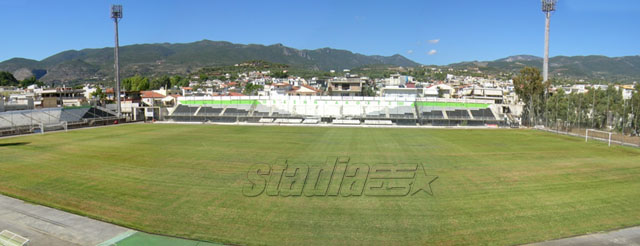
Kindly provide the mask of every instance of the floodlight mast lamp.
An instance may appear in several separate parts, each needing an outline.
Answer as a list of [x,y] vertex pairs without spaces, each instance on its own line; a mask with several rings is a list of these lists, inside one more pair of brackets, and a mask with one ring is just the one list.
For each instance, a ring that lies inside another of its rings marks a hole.
[[111,5],[111,17],[114,21],[115,25],[115,46],[114,53],[115,83],[115,92],[117,112],[117,116],[120,117],[122,116],[121,105],[120,79],[119,70],[119,45],[118,26],[118,22],[122,17],[122,5]]
[[545,48],[544,52],[543,75],[543,80],[544,82],[548,81],[548,74],[549,68],[548,70],[549,56],[549,39],[550,25],[550,21],[551,13],[555,11],[555,7],[557,2],[557,0],[541,0],[542,4],[542,10],[545,14],[546,18],[545,31]]

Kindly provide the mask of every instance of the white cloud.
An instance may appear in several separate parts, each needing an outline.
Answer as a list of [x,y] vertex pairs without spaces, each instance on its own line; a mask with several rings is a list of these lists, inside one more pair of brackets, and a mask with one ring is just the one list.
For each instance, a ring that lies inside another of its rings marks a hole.
[[408,49],[407,54],[412,54],[415,52],[413,50],[409,50]]
[[437,50],[433,49],[429,51],[426,53],[429,55],[435,55],[437,52]]
[[428,40],[427,42],[431,44],[438,44],[440,41],[440,39],[434,39],[432,40]]

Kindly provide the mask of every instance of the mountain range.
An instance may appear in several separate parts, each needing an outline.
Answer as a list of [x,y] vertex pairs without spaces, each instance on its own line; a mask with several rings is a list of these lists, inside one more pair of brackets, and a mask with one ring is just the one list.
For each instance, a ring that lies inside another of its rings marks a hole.
[[[248,44],[237,44],[221,41],[202,40],[197,42],[172,44],[166,43],[129,45],[120,47],[120,62],[122,78],[138,74],[148,76],[171,74],[188,74],[197,72],[200,68],[236,64],[251,60],[261,60],[288,65],[294,68],[321,71],[349,69],[382,64],[407,67],[414,67],[422,65],[401,55],[385,56],[369,56],[344,50],[325,48],[310,50],[287,47],[281,44],[268,45]],[[113,79],[113,47],[64,51],[39,61],[21,58],[13,58],[0,63],[0,71],[12,72],[18,80],[33,76],[44,82],[63,82],[108,81]],[[597,80],[627,83],[640,80],[640,56],[609,57],[603,56],[558,56],[550,58],[550,73],[552,77],[574,80]],[[492,61],[476,61],[456,63],[437,67],[475,70],[488,74],[515,74],[524,66],[542,67],[542,58],[529,55],[518,55]]]
[[[298,68],[327,71],[332,69],[339,70],[377,64],[411,67],[419,64],[401,55],[385,56],[369,56],[338,49],[324,48],[312,50],[301,50],[277,44],[267,46],[252,44],[246,45],[220,41],[203,40],[198,42],[179,44],[162,43],[158,44],[141,44],[124,46],[120,47],[120,64],[122,77],[132,76],[136,74],[151,76],[163,74],[188,74],[204,67],[231,65],[250,60],[263,60],[271,62],[285,64]],[[113,78],[113,48],[70,50],[59,53],[39,61],[21,58],[15,58],[0,62],[0,70],[12,72],[16,78],[21,79],[31,76],[35,76],[45,82],[61,82],[83,80],[104,80]]]
[[[549,73],[551,77],[573,80],[607,81],[614,82],[628,83],[636,81],[640,81],[640,56],[609,57],[603,56],[592,55],[590,56],[558,56],[549,58]],[[541,68],[543,64],[543,58],[529,55],[518,55],[492,61],[479,61],[465,62],[450,64],[449,67],[455,68],[476,69],[488,73],[510,73],[515,74],[521,69],[526,66]]]

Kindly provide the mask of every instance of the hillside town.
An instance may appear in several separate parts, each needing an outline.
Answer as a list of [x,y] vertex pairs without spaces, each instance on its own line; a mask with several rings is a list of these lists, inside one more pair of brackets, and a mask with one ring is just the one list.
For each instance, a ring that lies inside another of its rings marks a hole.
[[[212,79],[208,78],[204,79],[197,75],[190,76],[184,86],[175,85],[145,90],[123,90],[120,95],[124,115],[139,108],[152,107],[174,107],[177,103],[177,98],[184,96],[214,97],[223,96],[273,96],[277,97],[296,96],[329,96],[352,97],[369,96],[391,98],[432,98],[489,100],[496,104],[508,105],[520,109],[524,104],[519,99],[514,88],[513,80],[459,75],[454,74],[467,71],[445,70],[431,68],[436,72],[446,74],[442,80],[421,81],[412,76],[395,73],[383,78],[371,78],[353,73],[349,70],[345,69],[340,76],[330,77],[317,77],[305,78],[293,75],[287,76],[274,76],[270,70],[244,72],[235,74],[228,74]],[[94,105],[115,109],[114,88],[101,86],[93,83],[87,83],[81,86],[68,87],[62,86],[57,87],[32,85],[26,87],[6,86],[0,87],[0,94],[3,98],[0,102],[0,112],[4,111]],[[550,85],[548,92],[552,94],[560,90],[567,94],[584,94],[593,89],[606,91],[610,85],[621,93],[624,100],[631,99],[636,84],[617,85],[580,83],[569,85]]]

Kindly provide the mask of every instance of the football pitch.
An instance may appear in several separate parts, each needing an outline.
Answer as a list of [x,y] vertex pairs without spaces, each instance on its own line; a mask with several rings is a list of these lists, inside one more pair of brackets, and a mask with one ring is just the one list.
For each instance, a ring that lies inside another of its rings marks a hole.
[[[436,244],[440,245],[469,244],[518,244],[541,241],[631,226],[640,225],[640,149],[618,146],[608,147],[603,143],[531,130],[493,129],[478,130],[444,129],[293,127],[153,124],[125,125],[0,139],[0,192],[17,198],[95,218],[146,232],[222,243],[260,245],[322,245],[345,244],[377,245]],[[271,195],[267,186],[265,193],[246,195],[249,173],[258,164],[276,164],[280,160],[312,166],[324,163],[329,157],[349,157],[349,163],[364,163],[372,168],[379,164],[418,164],[428,177],[438,177],[431,184],[431,194],[424,192],[401,196],[344,195],[299,196]]]

